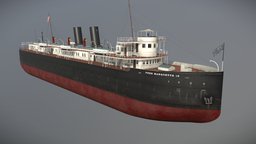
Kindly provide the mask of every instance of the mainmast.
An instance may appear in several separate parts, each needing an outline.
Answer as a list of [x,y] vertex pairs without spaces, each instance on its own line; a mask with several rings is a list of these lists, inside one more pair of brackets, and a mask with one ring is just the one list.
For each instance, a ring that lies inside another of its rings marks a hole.
[[132,16],[131,9],[131,5],[130,0],[128,0],[128,4],[129,12],[130,22],[131,30],[132,38],[134,38],[134,34],[133,25]]

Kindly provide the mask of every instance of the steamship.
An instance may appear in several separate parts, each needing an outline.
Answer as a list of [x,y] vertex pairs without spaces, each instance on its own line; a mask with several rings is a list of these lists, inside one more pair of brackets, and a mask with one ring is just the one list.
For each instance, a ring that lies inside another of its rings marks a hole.
[[218,118],[221,111],[222,85],[223,81],[223,71],[213,67],[198,64],[194,64],[174,61],[171,65],[166,62],[168,55],[165,46],[166,38],[162,36],[158,36],[158,33],[150,29],[141,30],[137,32],[136,36],[130,37],[118,37],[115,48],[108,46],[103,46],[100,41],[99,30],[98,26],[92,26],[90,30],[91,41],[89,43],[83,36],[81,27],[74,27],[74,41],[68,38],[66,44],[56,44],[54,36],[51,43],[42,41],[36,42],[22,43],[21,47],[19,51],[21,65],[25,72],[31,75],[73,92],[130,115],[153,120],[166,121],[195,122],[209,122]]

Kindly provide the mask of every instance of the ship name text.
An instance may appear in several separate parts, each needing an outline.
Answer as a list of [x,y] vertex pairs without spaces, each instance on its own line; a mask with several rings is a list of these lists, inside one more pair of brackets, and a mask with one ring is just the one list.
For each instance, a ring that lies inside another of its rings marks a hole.
[[181,76],[177,74],[174,74],[164,73],[154,72],[150,72],[148,71],[144,73],[147,75],[152,75],[157,76],[170,77],[174,77],[178,78]]

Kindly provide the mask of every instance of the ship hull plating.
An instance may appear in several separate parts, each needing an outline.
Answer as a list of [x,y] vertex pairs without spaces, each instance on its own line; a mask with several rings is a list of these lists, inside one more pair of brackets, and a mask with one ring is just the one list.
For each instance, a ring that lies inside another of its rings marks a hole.
[[144,118],[165,121],[178,121],[201,122],[208,122],[216,119],[220,116],[221,103],[223,72],[211,73],[204,73],[160,72],[145,71],[132,69],[128,71],[111,69],[103,66],[98,66],[68,59],[59,58],[52,56],[31,52],[24,50],[20,50],[20,60],[22,68],[28,73],[34,76],[76,93],[128,114]]

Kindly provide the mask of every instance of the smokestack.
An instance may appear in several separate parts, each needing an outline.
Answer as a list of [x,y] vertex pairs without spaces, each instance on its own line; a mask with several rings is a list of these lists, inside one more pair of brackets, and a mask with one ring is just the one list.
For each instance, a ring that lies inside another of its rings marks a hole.
[[90,31],[91,41],[91,46],[94,47],[100,47],[100,42],[99,31],[98,26],[93,26],[95,27],[90,27]]
[[73,27],[74,34],[75,44],[78,45],[83,45],[83,39],[82,32],[82,28],[80,27]]

